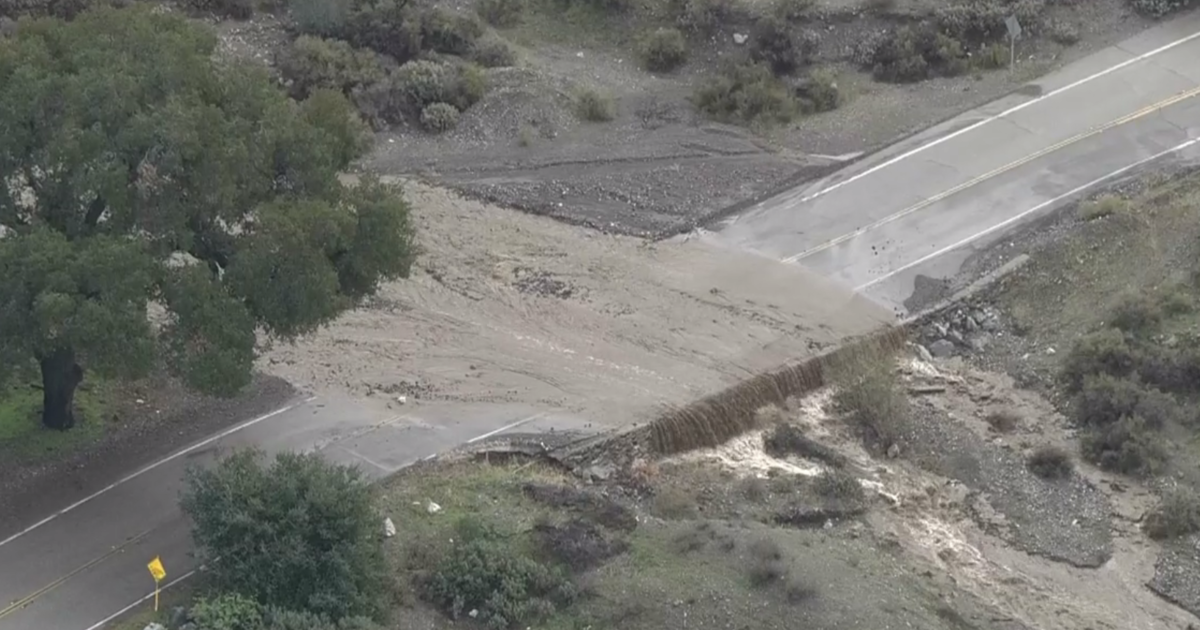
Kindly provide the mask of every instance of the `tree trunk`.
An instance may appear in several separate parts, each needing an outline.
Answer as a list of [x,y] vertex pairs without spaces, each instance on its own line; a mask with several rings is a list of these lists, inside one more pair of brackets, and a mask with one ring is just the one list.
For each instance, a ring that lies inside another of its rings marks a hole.
[[60,349],[40,359],[43,389],[43,401],[42,422],[46,428],[63,431],[71,429],[75,424],[73,409],[73,400],[76,389],[83,379],[83,368],[76,363],[74,351],[70,349]]

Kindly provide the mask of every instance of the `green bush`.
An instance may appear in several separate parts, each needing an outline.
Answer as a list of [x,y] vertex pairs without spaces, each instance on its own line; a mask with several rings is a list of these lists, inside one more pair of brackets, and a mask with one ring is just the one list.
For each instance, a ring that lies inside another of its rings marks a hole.
[[367,48],[391,57],[398,63],[404,63],[416,58],[422,52],[422,15],[402,0],[378,0],[354,5],[346,21],[341,37],[357,48]]
[[255,600],[237,594],[225,594],[210,598],[201,598],[194,603],[190,612],[191,621],[204,630],[258,630],[263,627],[263,617],[261,608]]
[[939,31],[956,39],[972,42],[990,42],[1004,37],[1006,33],[1005,18],[1010,10],[995,0],[983,0],[985,1],[967,2],[941,6],[936,9],[933,16],[934,23]]
[[1105,470],[1134,475],[1150,475],[1159,473],[1167,462],[1168,456],[1161,439],[1140,417],[1126,416],[1114,423],[1086,428],[1082,436],[1081,451],[1085,457]]
[[1131,379],[1119,378],[1104,374],[1099,374],[1086,378],[1080,391],[1073,400],[1072,418],[1081,426],[1103,426],[1112,424],[1126,416],[1137,415],[1154,429],[1178,422],[1184,417],[1182,407],[1170,395]]
[[291,82],[290,91],[294,98],[304,99],[316,89],[331,89],[349,94],[355,89],[371,85],[384,80],[387,74],[377,55],[370,50],[357,50],[344,41],[301,35],[279,57],[278,68],[283,78]]
[[1032,452],[1027,459],[1026,464],[1029,471],[1040,478],[1048,480],[1064,479],[1070,477],[1073,471],[1073,464],[1069,453],[1060,447],[1052,445],[1043,445]]
[[353,0],[287,0],[288,9],[300,33],[325,37],[332,37],[344,32],[346,24],[352,9]]
[[460,113],[458,109],[448,103],[439,102],[430,104],[423,109],[420,116],[420,122],[423,128],[434,133],[442,133],[451,130],[457,125]]
[[1089,221],[1102,218],[1125,211],[1128,207],[1129,201],[1123,198],[1113,195],[1103,195],[1101,196],[1084,202],[1079,205],[1079,213],[1081,218],[1085,221]]
[[1048,22],[1044,27],[1044,31],[1049,38],[1055,42],[1065,46],[1069,46],[1077,43],[1080,39],[1080,35],[1078,27],[1073,23],[1058,19]]
[[761,538],[752,542],[749,547],[747,575],[752,586],[761,588],[784,582],[788,575],[788,567],[781,548],[775,541],[768,538]]
[[1164,493],[1158,505],[1146,515],[1143,529],[1151,539],[1160,540],[1185,536],[1200,531],[1200,502],[1193,491],[1188,491],[1178,488],[1173,488]]
[[639,42],[638,51],[644,68],[652,72],[671,72],[686,62],[688,54],[687,43],[681,31],[674,28],[659,28],[641,37]]
[[1154,17],[1162,17],[1169,14],[1189,8],[1195,4],[1194,0],[1129,0],[1129,4],[1138,12]]
[[562,606],[569,605],[577,595],[577,589],[567,574],[560,569],[540,562],[519,550],[510,537],[490,527],[465,518],[458,526],[453,547],[423,584],[426,597],[455,620],[470,611],[477,611],[477,620],[494,630],[505,630],[518,624],[525,626],[549,615]]
[[52,17],[67,20],[71,19],[90,7],[110,4],[102,0],[0,0],[0,18],[9,18],[15,20],[21,17]]
[[448,103],[463,112],[483,97],[486,86],[485,79],[478,67],[468,64],[457,65],[425,60],[407,62],[392,75],[394,90],[409,115],[418,117],[426,107],[435,103]]
[[708,38],[724,25],[740,22],[749,19],[750,12],[741,0],[669,0],[668,7],[680,29],[687,33]]
[[188,7],[196,11],[241,20],[250,18],[254,12],[254,5],[252,0],[187,0]]
[[797,86],[796,94],[803,111],[813,113],[831,111],[837,108],[841,103],[841,94],[837,84],[835,75],[827,69],[818,69],[812,71],[804,81]]
[[793,32],[793,28],[786,22],[777,18],[766,18],[756,21],[751,33],[749,50],[752,60],[768,65],[776,75],[790,74],[799,68],[809,64],[819,44],[819,37],[812,31]]
[[441,8],[427,9],[421,14],[420,31],[423,48],[445,54],[465,56],[471,52],[474,45],[484,34],[484,27],[474,14],[461,13]]
[[1162,322],[1164,315],[1161,303],[1152,296],[1144,292],[1123,294],[1111,311],[1108,320],[1109,325],[1119,330],[1136,335],[1142,335],[1156,331]]
[[952,76],[965,72],[969,66],[965,49],[960,41],[927,25],[918,25],[914,27],[907,26],[868,39],[856,55],[860,62],[871,69],[877,80],[900,83],[921,81],[937,75]]
[[1114,329],[1106,329],[1087,335],[1077,341],[1064,359],[1059,373],[1069,391],[1078,391],[1088,376],[1104,374],[1117,377],[1126,377],[1134,372],[1136,365],[1135,353],[1128,343],[1124,334]]
[[388,585],[379,532],[379,518],[373,507],[370,487],[356,469],[330,464],[317,455],[279,454],[265,467],[258,451],[241,451],[221,461],[215,468],[189,471],[181,506],[193,523],[192,532],[199,560],[208,566],[207,578],[218,590],[243,594],[265,605],[325,615],[335,620],[348,616],[373,615],[382,612]]
[[612,121],[616,114],[616,105],[612,98],[593,89],[581,89],[576,96],[576,112],[578,117],[585,121],[598,122]]
[[722,122],[754,125],[773,124],[790,122],[798,112],[798,104],[792,93],[766,66],[759,64],[740,64],[727,67],[719,75],[709,78],[698,87],[692,99],[697,109],[714,119]]
[[527,0],[477,0],[476,11],[481,18],[494,27],[507,28],[518,25],[523,19],[527,6]]
[[867,356],[849,359],[840,364],[831,366],[830,374],[834,389],[833,404],[840,410],[849,414],[860,429],[867,445],[878,450],[886,449],[898,439],[901,427],[909,413],[908,399],[900,387],[893,363],[887,356]]
[[510,67],[516,64],[516,54],[511,46],[498,36],[490,35],[477,39],[472,48],[469,58],[476,63],[485,68]]
[[866,495],[861,484],[856,477],[845,472],[837,471],[826,471],[813,479],[813,490],[822,497],[857,503],[866,502]]

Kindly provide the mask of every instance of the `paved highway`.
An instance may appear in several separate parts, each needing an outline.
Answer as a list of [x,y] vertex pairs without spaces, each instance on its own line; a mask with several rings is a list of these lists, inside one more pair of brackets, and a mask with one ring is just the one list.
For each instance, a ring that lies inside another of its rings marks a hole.
[[[733,218],[704,237],[816,269],[902,310],[918,274],[937,278],[953,276],[972,251],[1071,198],[1155,160],[1197,157],[1200,121],[1200,13],[1156,29],[1079,62],[1011,96],[947,122],[863,160],[821,182],[770,199]],[[220,449],[252,443],[270,451],[316,449],[336,461],[361,464],[370,474],[383,475],[407,463],[492,432],[579,428],[580,420],[545,409],[400,407],[395,415],[379,414],[347,400],[307,399],[182,451],[55,515],[31,515],[21,532],[0,532],[0,626],[0,630],[97,630],[130,605],[144,605],[151,586],[144,563],[161,554],[172,581],[193,571],[186,527],[176,506],[182,472],[188,464],[210,461]]]
[[186,466],[212,461],[222,450],[254,444],[270,452],[289,450],[315,451],[338,463],[357,464],[369,475],[383,476],[417,460],[470,441],[510,431],[523,432],[583,428],[577,419],[554,412],[519,406],[398,406],[394,415],[379,414],[347,399],[305,398],[269,415],[251,420],[179,452],[60,512],[23,525],[24,531],[0,534],[0,586],[0,630],[99,630],[109,620],[133,605],[147,605],[153,585],[145,564],[159,554],[168,572],[167,583],[189,576],[194,569],[189,530],[177,505]]
[[1003,99],[967,113],[869,157],[821,181],[771,198],[718,225],[705,237],[724,244],[751,249],[780,260],[800,264],[842,281],[904,314],[917,277],[952,278],[972,253],[995,242],[1022,224],[1157,160],[1192,159],[1200,156],[1200,30],[1200,13],[1194,13],[1079,61]]

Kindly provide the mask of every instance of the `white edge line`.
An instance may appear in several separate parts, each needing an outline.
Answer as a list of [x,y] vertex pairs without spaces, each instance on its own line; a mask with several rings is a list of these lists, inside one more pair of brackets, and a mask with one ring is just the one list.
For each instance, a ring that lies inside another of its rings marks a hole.
[[[146,602],[155,596],[153,591],[117,612],[86,629],[89,630],[99,630],[109,623],[129,612],[138,606]],[[197,571],[192,570],[167,583],[159,589],[160,593],[193,576]]]
[[[108,492],[148,472],[230,435],[297,407],[300,403],[294,403],[226,429],[220,432],[148,465],[108,485],[92,494],[53,513],[49,516],[0,541],[0,548],[74,510]],[[303,400],[303,403],[311,402],[316,396],[311,396]]]
[[855,291],[862,291],[876,284],[923,263],[943,255],[1013,223],[1029,215],[1077,194],[1137,167],[1167,155],[1184,150],[1200,142],[1200,138],[1194,138],[1176,146],[1118,169],[1035,206],[988,228],[957,242],[895,269],[856,288]]
[[478,436],[467,441],[466,444],[471,444],[493,436],[504,432],[525,424],[526,424],[547,414],[543,411],[500,428]]
[[798,203],[803,203],[817,198],[905,159],[990,123],[1015,113],[1035,104],[1159,54],[1200,37],[1200,30],[1190,35],[1134,57],[1037,97],[1014,106],[997,114],[993,115],[887,160],[849,178],[800,199]]

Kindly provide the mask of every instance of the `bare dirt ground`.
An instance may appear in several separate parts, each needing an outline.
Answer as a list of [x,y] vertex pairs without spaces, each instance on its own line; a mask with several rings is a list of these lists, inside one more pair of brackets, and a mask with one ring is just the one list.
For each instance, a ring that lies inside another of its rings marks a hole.
[[[379,148],[362,168],[390,175],[417,175],[497,203],[616,233],[651,235],[687,231],[736,204],[746,203],[829,172],[853,157],[1003,95],[1049,70],[1139,32],[1151,23],[1131,12],[1124,0],[1047,3],[1044,21],[1077,32],[1078,43],[1063,45],[1043,36],[1021,42],[1016,70],[989,71],[901,86],[876,82],[856,62],[856,47],[879,31],[904,24],[942,4],[933,0],[898,0],[881,13],[856,0],[820,0],[801,24],[820,40],[814,64],[833,70],[844,102],[837,110],[805,117],[789,125],[753,131],[703,120],[688,100],[695,87],[743,49],[734,39],[748,33],[748,25],[728,24],[692,50],[688,63],[672,74],[654,75],[641,70],[633,53],[638,25],[623,19],[533,9],[521,25],[497,31],[519,50],[517,67],[488,69],[489,90],[482,101],[464,112],[456,129],[437,137],[413,128],[397,128],[379,135]],[[250,21],[220,24],[228,50],[270,63],[288,38],[279,19],[266,14]],[[584,122],[575,114],[574,95],[584,87],[612,96],[617,108],[611,122]],[[748,2],[750,13],[770,11],[767,0]],[[441,3],[457,11],[470,11],[473,3]]]
[[866,334],[892,322],[892,315],[876,305],[799,268],[686,240],[652,243],[633,237],[605,234],[464,199],[444,190],[411,184],[406,188],[413,204],[422,249],[412,279],[385,285],[374,301],[298,344],[276,347],[263,358],[263,370],[317,391],[333,389],[387,403],[389,392],[406,393],[416,399],[467,402],[521,402],[571,411],[605,424],[619,424],[640,418],[658,406],[682,404],[760,371],[811,355],[847,337]]

